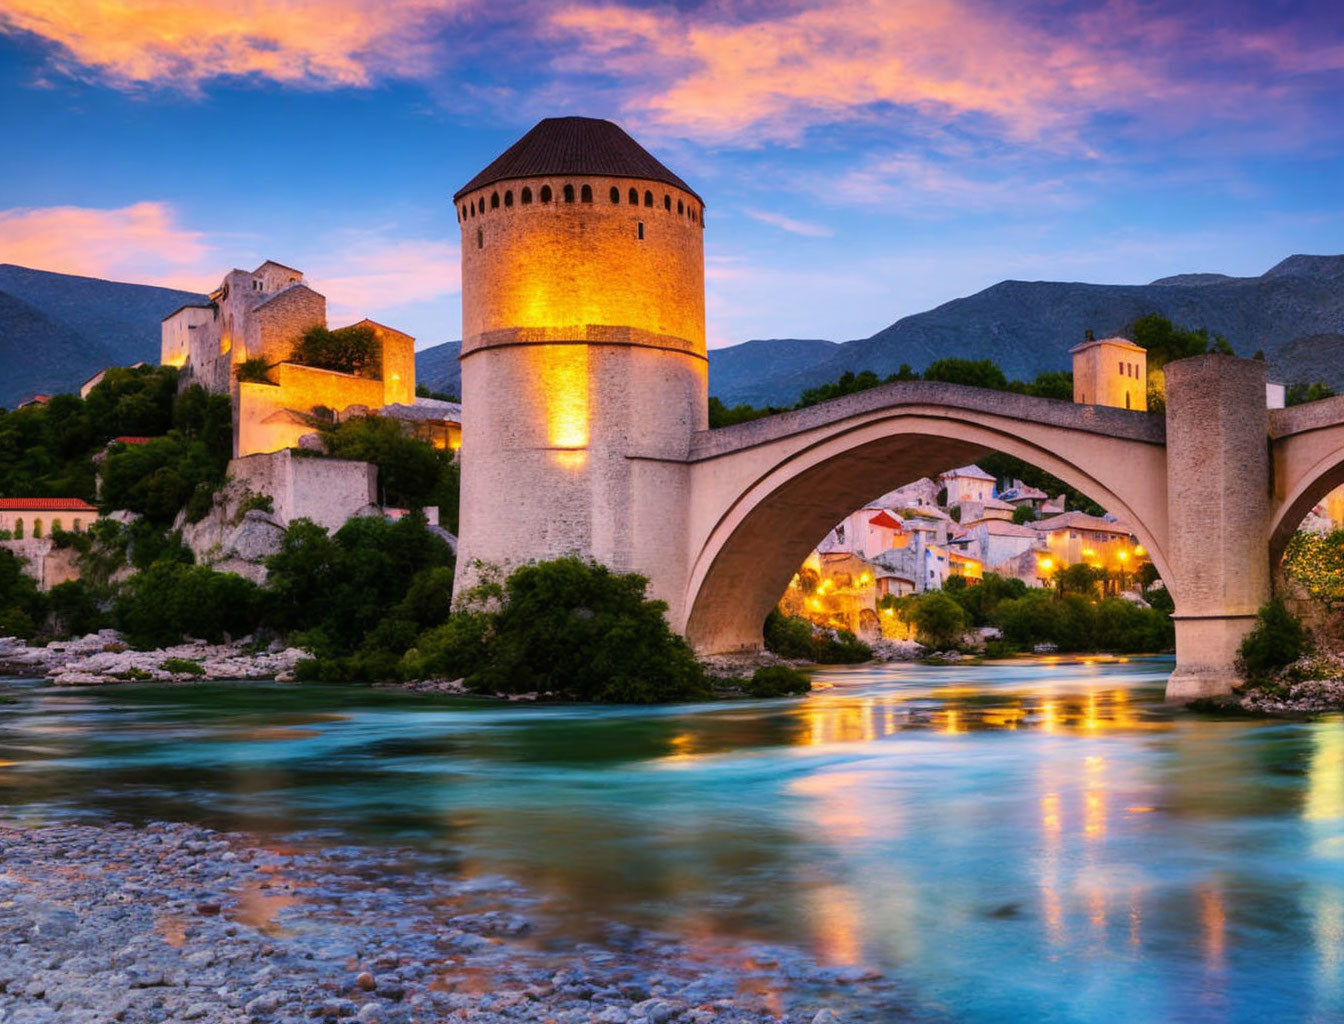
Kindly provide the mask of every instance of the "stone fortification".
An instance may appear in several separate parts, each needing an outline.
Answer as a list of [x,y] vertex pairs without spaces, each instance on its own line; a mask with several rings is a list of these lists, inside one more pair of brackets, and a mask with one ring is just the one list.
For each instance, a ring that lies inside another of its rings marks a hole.
[[[693,191],[612,123],[579,117],[544,120],[454,197],[461,231],[464,322],[461,532],[472,540],[460,551],[459,589],[472,584],[474,560],[506,566],[523,559],[581,553],[624,571],[685,558],[677,526],[685,496],[685,456],[691,435],[707,424],[707,365],[704,340],[703,203]],[[519,502],[521,495],[545,495],[545,501]]]

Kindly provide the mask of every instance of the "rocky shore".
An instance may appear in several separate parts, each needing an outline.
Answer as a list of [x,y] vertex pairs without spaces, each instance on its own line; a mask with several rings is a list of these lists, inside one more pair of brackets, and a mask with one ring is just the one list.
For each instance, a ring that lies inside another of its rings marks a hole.
[[216,646],[200,640],[151,651],[132,651],[116,630],[105,630],[67,641],[53,641],[45,646],[31,646],[16,638],[0,636],[0,675],[48,677],[56,685],[88,685],[133,681],[184,682],[210,680],[292,680],[295,665],[307,653],[278,643],[257,651],[245,642]]
[[0,809],[0,1024],[88,1024],[199,1021],[208,1024],[298,1024],[318,1020],[375,1024],[549,1022],[553,1024],[826,1024],[928,1020],[892,982],[861,966],[825,967],[795,949],[718,940],[686,942],[603,921],[558,922],[537,895],[499,877],[463,877],[441,859],[413,850],[320,845],[300,838],[283,844],[181,824],[25,824]]

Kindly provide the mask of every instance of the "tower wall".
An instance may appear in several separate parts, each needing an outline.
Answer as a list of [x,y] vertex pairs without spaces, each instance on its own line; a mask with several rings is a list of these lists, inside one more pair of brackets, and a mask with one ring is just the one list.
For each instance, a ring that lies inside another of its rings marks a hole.
[[[461,532],[457,576],[459,593],[479,578],[474,561],[501,567],[574,554],[661,581],[685,580],[687,472],[684,462],[692,433],[707,426],[707,367],[704,338],[703,206],[696,196],[658,182],[596,175],[511,180],[461,195],[457,203],[461,229],[464,315]],[[677,621],[683,594],[657,591]],[[573,188],[574,202],[565,202],[565,185]],[[582,200],[587,185],[593,201]]]

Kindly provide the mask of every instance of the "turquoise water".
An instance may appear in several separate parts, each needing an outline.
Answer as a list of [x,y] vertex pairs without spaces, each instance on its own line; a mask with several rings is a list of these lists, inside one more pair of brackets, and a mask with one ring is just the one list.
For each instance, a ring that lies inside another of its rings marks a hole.
[[170,818],[283,836],[315,833],[330,843],[412,843],[443,852],[445,864],[467,873],[504,872],[543,892],[578,932],[599,918],[621,919],[698,940],[726,935],[800,944],[828,963],[876,966],[905,982],[921,1001],[960,1021],[1344,1021],[1344,721],[1211,720],[1164,707],[1161,696],[1168,660],[1079,664],[1061,660],[963,667],[880,666],[825,671],[808,699],[638,709],[481,704],[380,691],[255,685],[64,690],[0,681],[0,777],[0,802],[22,817]]

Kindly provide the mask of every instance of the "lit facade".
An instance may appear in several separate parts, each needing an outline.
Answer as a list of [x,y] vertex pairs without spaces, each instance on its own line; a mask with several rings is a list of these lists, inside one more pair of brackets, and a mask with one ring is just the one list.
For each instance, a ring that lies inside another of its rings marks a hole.
[[1146,350],[1124,338],[1113,337],[1084,342],[1070,350],[1073,360],[1074,402],[1081,404],[1091,404],[1143,411],[1147,410],[1147,377]]

